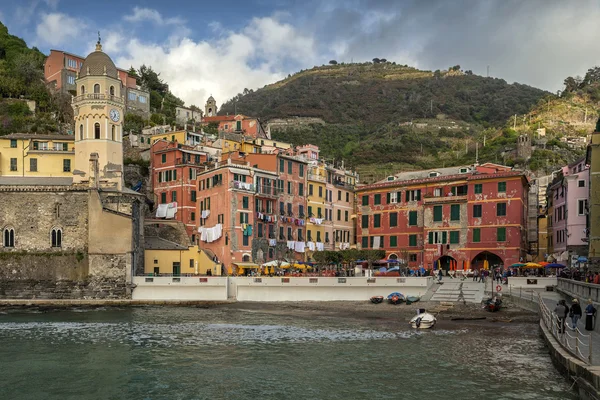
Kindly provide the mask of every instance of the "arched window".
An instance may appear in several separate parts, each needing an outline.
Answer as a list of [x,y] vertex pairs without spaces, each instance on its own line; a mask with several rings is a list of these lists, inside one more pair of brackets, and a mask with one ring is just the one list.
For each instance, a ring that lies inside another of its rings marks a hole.
[[83,137],[84,133],[84,129],[83,124],[80,125],[79,134],[79,140],[83,140],[84,136]]
[[100,139],[100,125],[99,123],[95,123],[94,126],[94,134],[95,139]]
[[83,85],[82,84],[80,94],[83,94],[81,95],[85,94],[85,86]]
[[250,262],[250,256],[248,255],[244,255],[242,259],[243,262]]
[[6,248],[12,248],[14,247],[15,239],[15,233],[13,228],[5,228],[3,232],[3,246]]
[[116,139],[116,128],[113,124],[112,126],[112,140],[115,141]]
[[94,87],[94,93],[96,94],[100,93],[100,86],[99,84],[95,84]]
[[115,95],[115,91],[114,86],[110,86],[110,95],[113,96]]
[[52,247],[58,248],[62,247],[62,229],[58,228],[53,228],[51,232],[51,239]]

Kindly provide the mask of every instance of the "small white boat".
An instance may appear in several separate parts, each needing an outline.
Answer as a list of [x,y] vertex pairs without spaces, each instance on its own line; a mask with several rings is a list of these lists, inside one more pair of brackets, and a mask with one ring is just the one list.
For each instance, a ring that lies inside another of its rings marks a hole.
[[429,329],[435,326],[437,320],[434,315],[428,313],[424,311],[420,313],[413,317],[409,322],[414,329]]

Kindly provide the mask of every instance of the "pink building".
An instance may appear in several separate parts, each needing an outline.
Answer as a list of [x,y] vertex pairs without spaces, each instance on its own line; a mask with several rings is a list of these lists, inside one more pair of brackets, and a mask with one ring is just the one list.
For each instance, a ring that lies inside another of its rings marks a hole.
[[551,225],[549,241],[551,241],[552,253],[553,258],[570,266],[574,264],[579,257],[587,257],[588,249],[588,242],[587,225],[589,197],[589,166],[585,164],[585,159],[581,159],[563,168],[550,186],[548,192],[549,209],[551,213],[549,221]]

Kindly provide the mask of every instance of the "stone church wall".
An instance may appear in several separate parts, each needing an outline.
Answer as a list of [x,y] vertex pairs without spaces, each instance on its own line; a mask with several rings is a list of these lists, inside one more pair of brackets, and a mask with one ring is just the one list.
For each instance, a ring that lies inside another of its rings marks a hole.
[[[49,190],[1,187],[0,192],[0,234],[6,226],[15,230],[15,248],[6,248],[0,245],[0,298],[41,298],[64,299],[93,298],[130,298],[131,265],[132,255],[126,251],[115,254],[98,253],[89,254],[89,232],[90,214],[97,218],[99,214],[105,214],[99,209],[101,205],[97,194],[83,190],[66,189],[53,191]],[[52,247],[51,232],[53,228],[61,228],[63,233],[62,247]],[[117,205],[116,201],[113,205],[121,209],[132,208],[130,204]],[[122,219],[126,223],[130,218],[116,215],[108,218]],[[115,238],[121,247],[124,238]],[[101,227],[110,230],[110,225]]]

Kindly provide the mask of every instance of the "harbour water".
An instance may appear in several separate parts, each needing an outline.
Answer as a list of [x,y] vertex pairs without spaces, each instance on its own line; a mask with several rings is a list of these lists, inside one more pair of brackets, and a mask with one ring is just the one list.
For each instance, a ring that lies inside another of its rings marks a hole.
[[302,314],[285,315],[257,310],[148,307],[149,308],[75,310],[40,313],[31,312],[11,312],[0,315],[0,399],[22,400],[43,399],[186,399],[510,399],[577,399],[567,381],[554,369],[534,324],[457,324],[427,332],[416,333],[398,321]]

